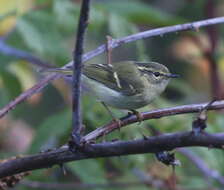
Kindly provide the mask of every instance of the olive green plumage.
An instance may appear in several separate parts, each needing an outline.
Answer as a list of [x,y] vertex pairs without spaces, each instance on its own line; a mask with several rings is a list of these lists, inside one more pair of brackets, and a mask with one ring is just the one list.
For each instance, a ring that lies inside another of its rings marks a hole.
[[[84,64],[82,76],[82,81],[87,88],[90,93],[100,100],[113,107],[121,109],[127,109],[131,110],[140,108],[148,104],[155,98],[164,90],[168,83],[171,78],[177,77],[177,75],[171,74],[168,69],[164,65],[154,62],[142,63],[144,62],[125,61],[113,63],[111,65],[107,64]],[[67,75],[72,75],[72,69],[50,69],[47,71],[54,72],[58,72],[63,73]]]
[[105,64],[90,64],[85,66],[83,70],[83,74],[89,78],[99,82],[108,87],[116,91],[125,95],[130,96],[136,94],[141,93],[144,87],[144,86],[141,79],[141,74],[137,68],[138,67],[132,67],[132,63],[128,62],[116,62],[118,63],[113,63],[113,65],[109,66]]

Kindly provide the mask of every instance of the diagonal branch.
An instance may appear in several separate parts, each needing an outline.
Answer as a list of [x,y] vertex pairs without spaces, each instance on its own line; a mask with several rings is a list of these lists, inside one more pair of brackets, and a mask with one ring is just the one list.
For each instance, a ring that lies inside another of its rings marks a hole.
[[27,90],[24,92],[20,94],[20,95],[10,102],[0,110],[0,118],[4,117],[8,112],[14,109],[16,105],[21,103],[34,94],[40,92],[44,87],[48,85],[49,81],[52,80],[59,78],[59,76],[55,74],[50,74],[52,75],[49,75],[40,81],[32,87]]
[[179,149],[177,151],[184,155],[190,160],[191,160],[196,167],[201,171],[206,178],[207,179],[213,179],[215,180],[223,186],[224,184],[224,176],[222,176],[219,172],[219,171],[209,168],[206,162],[198,156],[191,151],[187,149],[183,148]]
[[44,61],[28,52],[12,47],[6,44],[4,40],[0,40],[0,51],[1,53],[6,55],[8,56],[12,56],[17,58],[26,60],[32,63],[33,64],[38,66],[42,68],[49,68],[53,67],[53,66]]
[[[115,40],[114,39],[111,43],[111,48],[115,48],[122,45],[123,44],[150,37],[163,35],[169,33],[180,31],[189,30],[197,30],[198,28],[216,24],[224,23],[224,17],[218,17],[216,18],[208,19],[200,21],[190,23],[171,26],[154,29],[142,32],[128,36]],[[61,75],[59,74],[54,74],[47,77],[40,82],[36,85],[35,91],[32,91],[33,87],[29,89],[25,92],[18,96],[16,99],[20,100],[18,101],[13,100],[15,101],[10,102],[11,106],[7,105],[0,110],[0,118],[2,117],[19,103],[20,103],[25,100],[31,96],[35,93],[40,91],[43,88],[51,81],[55,79]],[[97,48],[83,55],[82,61],[85,62],[90,59],[106,51],[106,45],[102,45]],[[72,60],[71,62],[65,65],[64,67],[71,67],[73,64]],[[27,91],[30,91],[30,93],[27,93]],[[44,81],[46,82],[41,82]]]
[[[142,119],[142,120],[157,119],[163,117],[181,114],[199,112],[207,106],[209,102],[208,103],[194,104],[178,106],[169,108],[165,108],[141,113]],[[130,115],[128,116],[120,119],[120,123],[116,122],[113,122],[105,125],[96,129],[85,136],[83,137],[82,141],[87,142],[94,140],[115,130],[139,121],[138,117],[135,115]],[[220,100],[222,101],[216,101],[207,109],[212,110],[224,109],[224,100]]]
[[82,62],[83,46],[84,36],[88,23],[89,12],[89,8],[90,0],[83,0],[82,3],[79,20],[77,36],[76,35],[76,40],[75,49],[73,57],[73,80],[72,78],[73,88],[72,90],[73,94],[73,104],[72,109],[73,107],[72,122],[73,127],[72,134],[72,140],[73,138],[75,145],[79,144],[80,138],[80,134],[82,126],[81,105],[81,82],[82,66]]
[[181,132],[177,133],[165,134],[158,136],[134,140],[124,141],[107,142],[103,143],[95,144],[86,144],[84,148],[81,152],[78,149],[75,154],[69,150],[67,146],[50,151],[45,152],[34,155],[27,156],[4,162],[0,164],[0,178],[16,174],[22,172],[38,169],[51,167],[56,164],[60,164],[71,161],[103,157],[107,157],[127,155],[135,154],[152,153],[163,151],[168,151],[172,150],[176,148],[184,147],[197,146],[222,149],[224,144],[224,133],[209,134],[205,133],[201,133],[197,135],[193,135],[191,131],[187,132]]
[[[158,36],[162,36],[169,33],[179,32],[180,31],[193,30],[198,31],[200,27],[204,27],[206,26],[224,23],[224,17],[215,17],[217,18],[208,19],[194,22],[190,23],[182,24],[171,26],[163,27],[145,31],[141,32],[131,35],[118,39],[115,39],[111,41],[110,47],[113,49],[122,45],[123,44],[129,43],[135,41],[151,37]],[[106,46],[105,44],[100,46],[94,50],[87,53],[83,56],[83,60],[84,62],[106,51]],[[71,66],[72,63],[70,63],[65,66]]]

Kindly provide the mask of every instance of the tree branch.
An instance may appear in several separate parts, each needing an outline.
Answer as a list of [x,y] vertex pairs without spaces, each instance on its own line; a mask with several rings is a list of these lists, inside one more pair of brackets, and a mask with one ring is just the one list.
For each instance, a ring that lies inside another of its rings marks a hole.
[[76,40],[75,49],[73,57],[73,79],[72,81],[73,87],[72,91],[73,95],[73,103],[72,109],[73,107],[72,122],[72,128],[73,126],[72,134],[72,138],[75,144],[78,145],[80,140],[80,134],[82,126],[81,105],[81,82],[82,66],[82,62],[83,46],[84,36],[88,23],[89,12],[89,8],[90,0],[83,0],[82,3],[79,20],[77,36],[76,35]]
[[[115,48],[123,44],[150,37],[163,35],[168,33],[187,30],[197,29],[200,27],[217,24],[224,23],[224,17],[218,17],[216,18],[208,19],[200,21],[190,23],[171,26],[158,28],[159,29],[154,29],[142,32],[132,35],[115,40],[111,41],[111,48]],[[33,87],[29,89],[25,92],[20,95],[16,98],[18,101],[13,100],[11,103],[10,101],[10,105],[11,106],[7,105],[0,110],[0,118],[4,116],[5,114],[11,110],[19,103],[20,103],[28,98],[45,87],[49,82],[59,77],[61,77],[60,74],[52,74],[45,78]],[[102,45],[97,48],[83,55],[82,61],[85,62],[90,59],[106,51],[106,45]],[[63,67],[70,67],[74,64],[73,63],[72,61],[67,64]],[[34,87],[35,91],[31,91]],[[29,93],[26,92],[29,91]]]
[[[157,119],[163,117],[174,115],[189,113],[199,112],[208,105],[209,102],[206,103],[196,104],[185,105],[168,108],[164,108],[147,112],[141,112],[142,120]],[[128,116],[120,119],[120,123],[114,122],[105,125],[96,129],[85,136],[83,137],[82,141],[87,142],[94,140],[101,136],[105,135],[119,128],[129,125],[133,123],[138,122],[138,117],[135,115],[130,115]],[[208,110],[213,110],[224,109],[224,100],[220,100],[222,101],[216,101],[210,106],[209,106]]]
[[213,179],[220,183],[223,187],[224,183],[224,176],[221,175],[217,170],[211,169],[208,166],[205,162],[204,160],[203,160],[198,156],[191,151],[184,148],[180,148],[182,149],[178,149],[177,151],[184,155],[190,160],[194,163],[194,164],[203,174],[207,179]]
[[8,56],[11,56],[28,61],[33,64],[38,66],[42,68],[52,68],[53,66],[37,57],[33,55],[32,54],[22,50],[20,50],[16,48],[10,46],[6,44],[4,40],[0,40],[0,51],[3,55],[4,54]]
[[20,158],[13,159],[0,164],[0,178],[31,170],[51,167],[56,164],[60,164],[71,161],[93,158],[118,156],[136,154],[150,153],[154,153],[162,151],[169,151],[178,148],[182,147],[199,146],[213,148],[217,148],[222,149],[224,144],[224,133],[209,134],[205,133],[201,133],[197,135],[193,135],[193,134],[190,130],[189,132],[185,132],[166,134],[158,136],[135,140],[123,141],[108,142],[96,144],[86,144],[82,152],[78,151],[74,153],[70,151],[67,146],[58,149]]
[[[208,19],[194,22],[190,23],[182,24],[171,26],[158,28],[146,31],[140,32],[136,34],[131,35],[118,39],[113,39],[111,42],[110,47],[113,49],[120,46],[124,44],[143,39],[156,36],[162,36],[169,33],[179,32],[180,31],[193,30],[198,31],[199,28],[211,25],[219,24],[224,23],[224,17],[215,17],[217,18]],[[106,51],[106,44],[100,46],[94,50],[87,53],[83,56],[83,60],[84,62]],[[65,66],[71,66],[72,64],[73,63],[69,63]]]
[[27,90],[24,92],[20,94],[20,95],[10,102],[0,110],[0,118],[1,118],[7,114],[10,111],[14,109],[16,105],[21,103],[34,94],[40,92],[44,87],[48,85],[49,81],[59,78],[60,76],[56,74],[52,74],[50,75],[49,75],[40,81],[32,87]]

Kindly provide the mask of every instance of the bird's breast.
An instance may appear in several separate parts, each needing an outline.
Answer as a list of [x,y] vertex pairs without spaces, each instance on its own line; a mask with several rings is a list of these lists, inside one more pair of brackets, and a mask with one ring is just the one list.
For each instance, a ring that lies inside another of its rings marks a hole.
[[84,88],[86,88],[88,92],[91,96],[95,96],[98,100],[105,102],[107,105],[120,109],[126,109],[128,110],[133,109],[137,109],[145,106],[151,102],[154,97],[151,97],[155,95],[151,92],[147,92],[147,94],[143,93],[144,94],[137,94],[132,96],[128,96],[124,95],[121,93],[107,87],[106,86],[83,75],[82,76],[82,81],[84,85]]

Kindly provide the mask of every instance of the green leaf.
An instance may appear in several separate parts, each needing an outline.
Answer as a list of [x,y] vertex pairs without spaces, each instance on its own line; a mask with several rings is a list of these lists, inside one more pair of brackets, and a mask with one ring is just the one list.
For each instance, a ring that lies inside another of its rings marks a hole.
[[8,97],[10,97],[8,91],[7,92],[4,88],[0,88],[0,107],[3,108],[3,106],[7,105],[5,104],[9,104],[7,103],[12,99]]
[[35,84],[36,80],[30,67],[29,63],[20,61],[21,62],[11,62],[14,64],[10,64],[8,67],[8,70],[16,76],[18,80],[19,80],[23,90],[25,90],[29,88],[33,85]]
[[137,31],[137,29],[135,25],[130,22],[125,18],[124,18],[119,15],[111,13],[109,16],[109,21],[108,26],[109,24],[109,30],[112,35],[114,38],[118,38],[129,35]]
[[97,6],[101,6],[101,7],[106,9],[109,13],[112,12],[115,14],[118,14],[132,22],[139,24],[148,24],[158,26],[162,26],[178,24],[185,22],[186,20],[177,16],[174,16],[156,8],[140,2],[132,1],[134,0],[129,1],[125,0],[121,1],[113,0],[115,1],[107,1],[106,3],[102,4],[97,4]]
[[36,11],[31,14],[31,13],[24,16],[19,19],[18,20],[17,24],[17,28],[21,36],[25,42],[27,46],[40,55],[41,55],[47,58],[47,59],[52,58],[58,61],[59,60],[66,59],[68,56],[68,52],[66,48],[63,40],[63,36],[61,35],[57,26],[55,22],[54,16],[50,13],[49,13],[42,11]]
[[9,72],[5,70],[0,70],[0,79],[1,79],[3,84],[4,90],[8,92],[8,95],[10,99],[11,99],[17,96],[21,91],[21,85],[17,77],[10,72]]
[[[109,30],[110,32],[114,38],[118,38],[136,33],[140,32],[139,31],[135,24],[132,23],[125,18],[124,18],[121,16],[120,15],[111,13],[109,17]],[[138,40],[137,42],[136,40],[136,46],[138,53],[137,51],[140,60],[142,61],[146,61],[150,59],[145,55],[146,51],[145,46],[142,40]]]
[[37,152],[41,150],[44,147],[45,150],[49,148],[50,148],[54,147],[59,138],[67,133],[68,128],[71,126],[71,114],[69,111],[65,110],[52,116],[50,116],[38,127],[36,132],[35,137],[29,151],[31,153]]
[[35,26],[35,24],[28,20],[24,17],[20,19],[19,19],[17,23],[17,28],[21,34],[21,35],[25,41],[28,46],[32,49],[36,51],[41,54],[44,54],[44,49],[45,51],[44,44],[42,38],[42,36],[40,32]]
[[80,8],[79,4],[75,3],[70,2],[72,1],[66,0],[54,0],[53,9],[54,16],[57,23],[63,31],[68,32],[73,32],[74,34],[76,28],[79,16],[79,12]]
[[88,25],[89,30],[94,31],[99,31],[104,28],[107,22],[107,17],[105,17],[104,10],[103,11],[100,7],[96,6],[93,6],[90,11],[89,26]]
[[69,163],[68,165],[73,172],[78,175],[82,182],[87,183],[102,183],[106,182],[105,175],[106,177],[105,172],[102,165],[100,164],[100,160],[96,160],[90,159],[92,160],[83,160]]

